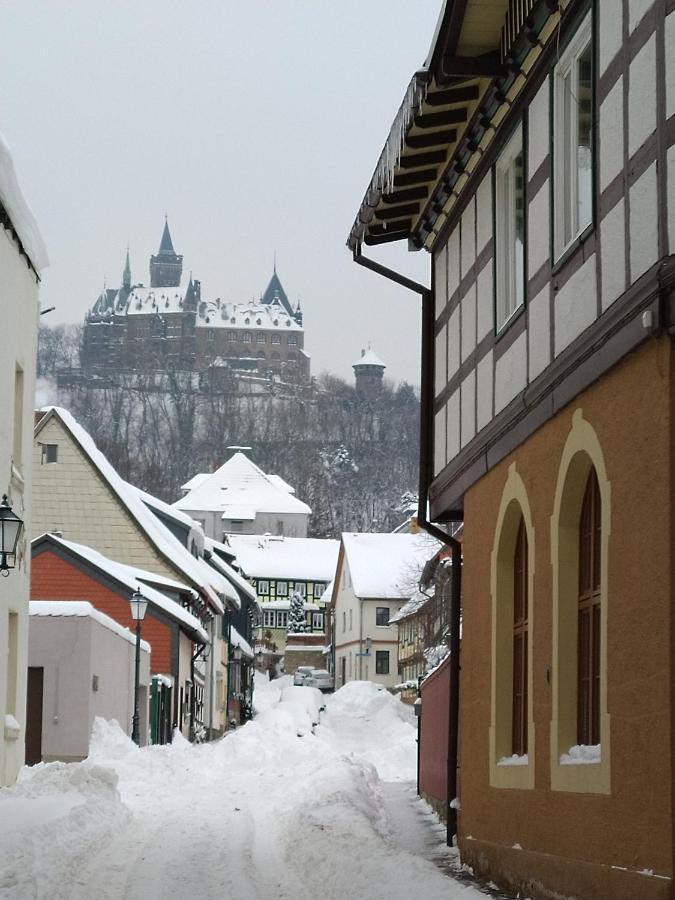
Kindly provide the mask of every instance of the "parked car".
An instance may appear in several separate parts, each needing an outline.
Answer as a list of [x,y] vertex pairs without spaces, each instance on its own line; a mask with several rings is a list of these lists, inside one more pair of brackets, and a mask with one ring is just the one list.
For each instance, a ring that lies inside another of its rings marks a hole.
[[310,666],[299,666],[296,670],[293,677],[293,682],[294,686],[302,686],[306,684],[306,678],[312,675],[315,671],[314,667]]
[[326,670],[318,669],[314,669],[311,674],[307,675],[302,683],[304,686],[315,687],[325,693],[334,691],[334,677]]

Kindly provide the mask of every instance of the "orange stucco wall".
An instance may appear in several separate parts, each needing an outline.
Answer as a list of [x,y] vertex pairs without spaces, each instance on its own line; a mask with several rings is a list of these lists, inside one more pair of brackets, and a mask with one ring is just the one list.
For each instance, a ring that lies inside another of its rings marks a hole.
[[[527,887],[529,897],[550,897],[547,886],[553,884],[560,895],[588,898],[672,897],[673,853],[673,420],[673,352],[670,337],[649,341],[581,395],[475,485],[465,498],[461,723],[460,841],[464,860],[510,886]],[[611,530],[609,539],[607,704],[611,720],[611,793],[607,795],[550,791],[550,733],[552,690],[547,671],[552,664],[552,579],[550,522],[561,455],[577,407],[595,430],[601,444],[611,488]],[[514,460],[525,484],[531,506],[535,535],[534,626],[531,635],[535,737],[535,786],[533,790],[496,789],[489,786],[489,745],[491,673],[490,559],[498,510],[508,468]],[[665,879],[636,874],[646,868]]]

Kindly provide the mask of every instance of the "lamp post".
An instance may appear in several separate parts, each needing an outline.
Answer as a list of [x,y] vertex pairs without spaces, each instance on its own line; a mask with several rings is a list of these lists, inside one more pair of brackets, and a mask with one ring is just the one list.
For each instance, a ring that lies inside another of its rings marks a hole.
[[7,495],[3,494],[0,504],[0,574],[6,578],[9,574],[9,570],[16,566],[16,550],[23,527],[23,521],[14,512],[8,501]]
[[130,598],[131,617],[136,623],[135,671],[134,694],[134,710],[132,722],[132,739],[136,744],[140,746],[139,722],[140,660],[141,624],[145,616],[148,602],[137,589]]

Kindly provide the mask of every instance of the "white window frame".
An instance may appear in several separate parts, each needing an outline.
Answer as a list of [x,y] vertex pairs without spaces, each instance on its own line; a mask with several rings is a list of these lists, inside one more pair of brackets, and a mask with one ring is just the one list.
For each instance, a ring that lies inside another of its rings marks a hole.
[[276,585],[276,597],[288,597],[288,581],[278,581]]
[[324,624],[323,620],[324,614],[321,612],[312,612],[312,630],[322,632],[324,628]]
[[325,591],[326,587],[325,583],[315,583],[313,587],[313,595],[315,599],[320,599]]
[[277,611],[277,628],[286,628],[288,623],[288,618],[289,612],[284,610],[285,611]]
[[259,580],[257,585],[258,591],[258,595],[265,596],[269,595],[269,580]]
[[[593,206],[592,202],[588,221],[578,221],[579,203],[578,167],[576,157],[578,141],[578,116],[571,117],[569,129],[565,125],[565,98],[566,82],[569,76],[572,96],[576,96],[578,92],[578,60],[590,44],[592,53],[592,15],[590,11],[581,23],[572,39],[562,53],[553,73],[553,204],[554,208],[553,249],[554,261],[558,261],[593,222]],[[564,242],[565,224],[571,220],[571,238]],[[574,160],[570,173],[565,171],[566,158],[569,164]],[[591,168],[593,173],[595,161],[592,157]],[[565,197],[567,183],[571,188]],[[593,81],[590,90],[596,90]]]
[[[515,159],[524,153],[522,123],[513,132],[495,164],[495,216],[496,248],[495,329],[498,333],[524,305],[525,291],[525,232],[523,235],[523,252],[522,267],[523,271],[519,274],[514,250],[516,223],[516,210],[515,206],[516,178]],[[526,199],[523,195],[523,227],[525,231]],[[525,180],[525,167],[523,162],[521,177]],[[521,299],[518,298],[519,278],[522,294]]]

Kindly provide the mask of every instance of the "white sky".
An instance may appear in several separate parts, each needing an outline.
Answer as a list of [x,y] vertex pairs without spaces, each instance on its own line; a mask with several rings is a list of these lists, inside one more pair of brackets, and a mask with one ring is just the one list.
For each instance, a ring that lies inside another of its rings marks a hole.
[[[192,0],[4,0],[0,5],[3,51],[0,57],[0,129],[12,150],[21,185],[38,219],[52,262],[43,280],[42,307],[57,305],[48,321],[80,321],[107,277],[108,286],[119,285],[127,241],[130,246],[133,279],[147,283],[149,255],[157,251],[166,211],[177,252],[184,254],[184,270],[201,279],[203,295],[239,302],[260,295],[269,279],[276,250],[278,272],[292,302],[301,297],[313,374],[326,369],[351,378],[351,365],[369,340],[388,366],[387,377],[419,383],[420,298],[355,265],[344,243],[411,75],[427,55],[441,0]],[[429,279],[429,258],[395,244],[372,254],[427,284]]]

